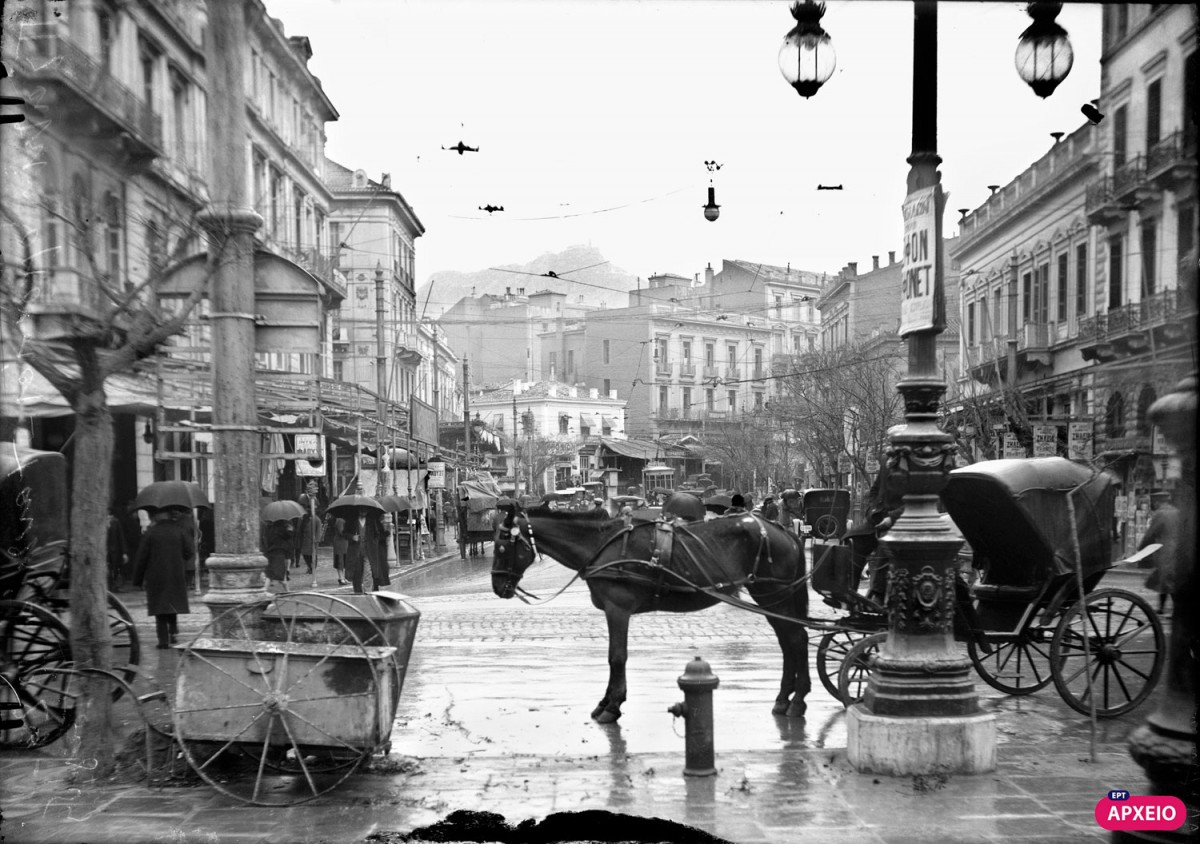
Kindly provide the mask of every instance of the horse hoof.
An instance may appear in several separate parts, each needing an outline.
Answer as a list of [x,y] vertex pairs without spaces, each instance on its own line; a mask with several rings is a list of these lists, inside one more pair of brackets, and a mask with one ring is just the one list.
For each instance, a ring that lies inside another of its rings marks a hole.
[[776,702],[772,709],[772,715],[783,715],[789,710],[789,704],[787,700]]
[[792,718],[801,718],[805,716],[807,705],[802,701],[791,703],[786,710],[786,716]]
[[596,721],[601,724],[607,724],[616,722],[622,714],[618,711],[615,712],[609,709],[603,709],[598,716],[594,716]]

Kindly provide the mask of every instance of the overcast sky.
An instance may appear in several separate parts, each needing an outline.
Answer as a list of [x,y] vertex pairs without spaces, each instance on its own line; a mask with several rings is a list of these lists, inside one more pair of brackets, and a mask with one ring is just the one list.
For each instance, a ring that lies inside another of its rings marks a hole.
[[[265,0],[290,35],[308,35],[314,52],[310,65],[342,116],[328,127],[327,155],[376,179],[387,171],[427,228],[416,244],[419,282],[443,270],[471,271],[534,259],[542,253],[589,241],[617,266],[639,276],[669,271],[689,276],[732,258],[834,272],[850,260],[869,267],[871,256],[899,249],[911,122],[912,3],[899,0],[830,1],[822,23],[834,41],[838,70],[816,96],[802,100],[777,69],[777,50],[794,22],[782,0]],[[976,208],[988,195],[987,184],[1006,184],[1050,148],[1052,131],[1072,132],[1084,122],[1079,106],[1099,96],[1100,6],[1066,3],[1058,21],[1070,32],[1076,61],[1069,77],[1048,100],[1041,100],[1016,76],[1012,53],[1029,20],[1023,3],[939,3],[939,151],[944,188],[951,193],[945,220],[947,235],[956,233],[957,208]],[[721,217],[711,224],[701,215],[712,175]],[[440,149],[461,141],[481,150],[461,155]],[[843,191],[816,191],[818,183],[843,185]],[[506,209],[490,216],[477,208],[490,204]],[[722,165],[710,175],[704,161]]]

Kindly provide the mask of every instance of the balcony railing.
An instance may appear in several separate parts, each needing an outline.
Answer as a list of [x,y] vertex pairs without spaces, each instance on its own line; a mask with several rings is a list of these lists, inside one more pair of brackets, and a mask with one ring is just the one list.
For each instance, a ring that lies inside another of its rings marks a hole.
[[27,47],[25,76],[32,79],[61,82],[128,133],[129,137],[142,145],[140,153],[146,157],[155,157],[163,153],[162,120],[138,96],[112,76],[110,72],[72,41],[55,32],[41,32],[22,39],[22,47]]
[[695,364],[689,363],[685,363],[680,365],[680,377],[682,378],[693,379],[695,376],[696,368]]
[[714,379],[718,377],[719,373],[719,369],[715,366],[705,365],[702,370],[702,378],[706,379]]
[[724,377],[727,379],[736,379],[740,378],[740,368],[735,366],[727,366],[725,369],[725,373]]
[[1112,189],[1114,194],[1117,198],[1124,196],[1136,188],[1145,181],[1146,172],[1145,159],[1142,155],[1138,154],[1123,164],[1114,168],[1112,179]]
[[1187,137],[1182,131],[1176,131],[1156,143],[1148,152],[1146,158],[1146,176],[1165,187],[1170,188],[1183,181],[1195,178],[1197,168],[1195,139]]

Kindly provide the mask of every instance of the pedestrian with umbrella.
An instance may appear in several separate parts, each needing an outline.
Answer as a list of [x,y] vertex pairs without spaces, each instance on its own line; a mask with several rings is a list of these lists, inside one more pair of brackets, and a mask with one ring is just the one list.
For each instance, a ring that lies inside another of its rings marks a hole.
[[288,564],[294,553],[296,543],[294,526],[292,520],[303,516],[303,509],[295,501],[285,500],[271,502],[262,508],[261,517],[264,527],[260,537],[260,548],[267,559],[266,573],[268,580],[276,584],[279,591],[283,591],[288,577]]
[[178,613],[189,613],[187,570],[188,562],[195,558],[195,546],[191,532],[184,527],[177,516],[188,511],[180,506],[154,509],[147,508],[151,515],[152,523],[143,535],[134,562],[133,583],[138,589],[144,586],[147,599],[147,613],[156,618],[157,647],[164,650],[176,642]]
[[390,530],[390,518],[378,501],[362,494],[343,495],[331,503],[328,511],[345,520],[343,533],[347,541],[345,560],[345,571],[351,582],[354,593],[362,595],[365,569],[369,565],[374,588],[379,589],[390,584],[387,561]]

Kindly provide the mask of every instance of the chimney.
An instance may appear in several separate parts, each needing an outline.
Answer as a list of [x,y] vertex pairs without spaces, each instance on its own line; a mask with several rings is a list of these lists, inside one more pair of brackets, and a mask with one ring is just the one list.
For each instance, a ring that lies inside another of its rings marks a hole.
[[888,252],[889,261],[889,265],[895,263],[895,251],[893,250]]
[[506,287],[506,292],[505,294],[506,298],[511,297],[512,293],[512,291],[511,287]]
[[879,270],[879,256],[875,255],[876,256],[872,256],[873,266],[873,270]]
[[525,294],[525,288],[518,288],[518,296],[524,296]]
[[714,282],[714,274],[710,261],[706,267],[705,274],[705,284],[710,285]]
[[857,262],[848,262],[847,267],[848,271],[848,275],[852,277],[857,277]]
[[381,176],[381,186],[385,189],[391,189],[391,184],[390,173],[383,173]]

